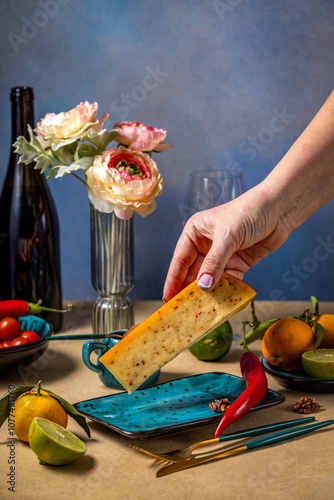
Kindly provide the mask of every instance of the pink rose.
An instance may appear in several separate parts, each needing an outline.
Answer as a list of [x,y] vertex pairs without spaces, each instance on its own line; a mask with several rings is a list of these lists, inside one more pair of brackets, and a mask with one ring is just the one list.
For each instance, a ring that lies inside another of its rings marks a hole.
[[130,122],[124,121],[114,124],[113,129],[117,129],[120,131],[120,135],[115,138],[117,142],[128,147],[133,150],[146,151],[154,150],[166,137],[166,131],[142,124],[137,121]]
[[94,206],[100,211],[109,213],[114,210],[117,217],[124,219],[128,219],[132,217],[134,211],[138,213],[143,217],[147,216],[155,210],[156,204],[155,198],[162,193],[163,180],[155,163],[148,154],[138,151],[134,151],[121,146],[106,151],[100,156],[95,157],[93,165],[85,172],[87,181],[89,198]]
[[103,125],[109,115],[105,113],[100,119],[96,119],[97,115],[98,103],[89,104],[87,101],[81,103],[71,110],[67,112],[62,112],[58,114],[52,113],[47,113],[43,119],[38,123],[35,132],[44,139],[50,142],[52,148],[56,150],[60,147],[74,142],[79,139],[83,138],[87,134],[88,129],[93,128],[98,132],[102,130]]

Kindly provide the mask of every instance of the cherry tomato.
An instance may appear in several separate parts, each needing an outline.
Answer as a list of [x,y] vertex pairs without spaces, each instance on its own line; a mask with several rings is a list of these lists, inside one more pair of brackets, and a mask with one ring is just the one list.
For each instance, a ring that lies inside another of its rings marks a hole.
[[17,319],[10,317],[5,317],[0,320],[0,341],[9,340],[11,340],[17,337],[21,334],[21,327],[19,322]]
[[30,342],[41,339],[40,338],[39,336],[36,332],[32,331],[23,331],[20,335],[19,337],[21,338],[25,338],[26,339]]
[[29,343],[29,340],[19,337],[17,337],[13,339],[10,344],[10,347],[22,345]]
[[9,347],[10,347],[12,341],[10,340],[6,340],[2,342],[2,346],[6,348]]

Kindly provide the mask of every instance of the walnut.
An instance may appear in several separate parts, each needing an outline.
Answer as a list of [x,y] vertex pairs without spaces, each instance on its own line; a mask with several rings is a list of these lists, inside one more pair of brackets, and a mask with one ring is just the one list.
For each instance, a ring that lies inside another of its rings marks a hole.
[[217,412],[219,411],[224,412],[229,408],[231,404],[229,400],[226,398],[220,400],[216,399],[215,400],[215,401],[209,404],[210,409]]
[[319,410],[320,406],[318,402],[313,398],[309,397],[302,397],[302,398],[298,400],[296,404],[293,407],[293,411],[294,411],[305,414],[309,414],[318,410]]

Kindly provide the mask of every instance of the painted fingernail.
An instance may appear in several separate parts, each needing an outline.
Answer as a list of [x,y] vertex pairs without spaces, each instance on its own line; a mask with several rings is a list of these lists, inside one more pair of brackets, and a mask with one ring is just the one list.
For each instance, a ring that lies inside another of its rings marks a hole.
[[213,283],[213,277],[209,274],[203,274],[198,282],[198,286],[202,289],[206,290],[210,289]]

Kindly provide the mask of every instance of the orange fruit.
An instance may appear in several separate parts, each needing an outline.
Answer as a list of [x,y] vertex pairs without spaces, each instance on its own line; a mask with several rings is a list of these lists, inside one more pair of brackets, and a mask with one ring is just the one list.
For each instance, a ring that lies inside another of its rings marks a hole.
[[270,326],[265,333],[262,342],[261,348],[263,354],[271,365],[280,369],[287,371],[297,371],[303,368],[301,356],[306,351],[312,350],[315,344],[316,337],[311,327],[306,323],[298,319],[292,318],[287,318],[279,321]]
[[324,334],[323,340],[320,346],[320,348],[326,348],[333,349],[334,347],[334,315],[332,314],[321,314],[314,320],[322,326]]
[[37,392],[29,392],[22,395],[15,403],[14,408],[15,430],[16,435],[21,441],[29,442],[29,427],[35,417],[41,417],[52,421],[66,428],[68,420],[68,416],[66,411],[57,399],[51,396],[45,391],[41,390],[39,396]]

